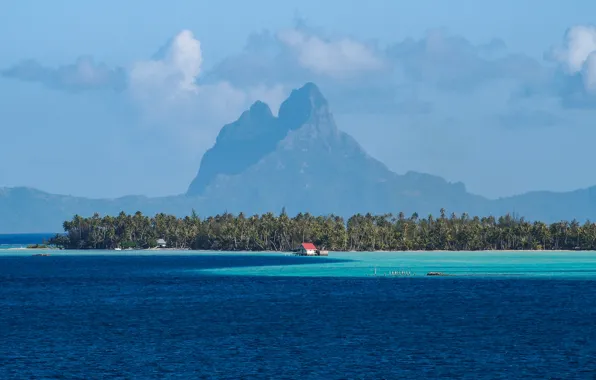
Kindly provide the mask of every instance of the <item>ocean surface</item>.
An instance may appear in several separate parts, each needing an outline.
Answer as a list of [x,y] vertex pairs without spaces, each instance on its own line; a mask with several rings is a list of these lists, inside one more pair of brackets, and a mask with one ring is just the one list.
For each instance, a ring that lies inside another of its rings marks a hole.
[[[238,254],[171,252],[51,252],[51,257],[31,257],[32,251],[0,249],[0,379],[112,378],[131,379],[207,378],[218,379],[399,379],[595,379],[596,373],[596,253],[569,252],[549,253],[452,253],[334,253],[328,258],[297,257],[280,254]],[[452,277],[424,277],[425,270],[443,271]]]
[[30,244],[41,244],[56,235],[55,233],[38,233],[30,234],[25,233],[21,234],[0,234],[0,250],[5,249],[14,248],[25,247]]

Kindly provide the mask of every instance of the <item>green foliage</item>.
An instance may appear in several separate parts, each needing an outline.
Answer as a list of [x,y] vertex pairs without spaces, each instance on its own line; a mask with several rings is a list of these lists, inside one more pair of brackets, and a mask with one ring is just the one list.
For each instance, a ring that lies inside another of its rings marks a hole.
[[30,249],[47,249],[49,248],[48,245],[44,244],[35,244],[31,245],[28,245],[27,248]]
[[57,248],[63,249],[66,248],[70,247],[70,241],[68,236],[66,235],[60,234],[56,234],[54,237],[49,240],[48,244]]
[[138,247],[138,245],[136,242],[130,241],[125,241],[120,244],[120,248],[125,249],[134,249]]
[[169,247],[180,249],[268,251],[288,251],[296,249],[302,242],[314,242],[320,249],[369,251],[382,250],[574,250],[596,250],[596,225],[588,221],[582,225],[575,221],[562,221],[548,225],[538,221],[533,223],[507,215],[497,218],[491,216],[481,218],[450,214],[441,208],[439,219],[430,215],[426,218],[421,218],[415,213],[409,218],[402,213],[381,215],[354,215],[346,223],[343,218],[334,215],[316,216],[301,213],[291,219],[284,210],[277,216],[271,213],[247,217],[243,214],[235,215],[227,213],[202,219],[194,211],[191,217],[179,218],[164,214],[148,217],[138,212],[132,216],[121,212],[117,217],[94,215],[87,219],[75,215],[71,221],[64,222],[65,235],[58,235],[49,242],[55,246],[75,249],[154,248],[158,239],[164,239]]

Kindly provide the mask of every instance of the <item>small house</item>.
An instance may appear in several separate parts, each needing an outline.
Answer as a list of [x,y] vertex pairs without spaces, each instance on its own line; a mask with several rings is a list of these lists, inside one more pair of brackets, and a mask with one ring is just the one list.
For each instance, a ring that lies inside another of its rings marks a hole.
[[160,248],[166,248],[167,245],[165,240],[163,239],[158,239],[156,243],[157,243],[157,247]]
[[316,255],[317,251],[317,249],[314,244],[310,243],[302,243],[299,249],[298,254],[304,256],[309,256]]

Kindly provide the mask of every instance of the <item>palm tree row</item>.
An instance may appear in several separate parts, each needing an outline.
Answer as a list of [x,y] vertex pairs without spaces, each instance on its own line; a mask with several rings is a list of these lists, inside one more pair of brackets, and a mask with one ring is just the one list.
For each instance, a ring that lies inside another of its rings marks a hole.
[[438,217],[419,218],[417,214],[407,217],[402,213],[381,215],[357,214],[346,220],[336,215],[316,216],[301,213],[294,217],[289,217],[284,210],[279,216],[269,213],[247,217],[243,214],[233,215],[229,213],[205,218],[201,218],[193,211],[192,215],[183,218],[162,214],[150,218],[138,212],[132,216],[121,212],[117,217],[93,215],[87,219],[77,215],[63,224],[65,234],[58,235],[49,242],[54,245],[72,249],[155,248],[158,239],[164,239],[171,248],[188,249],[239,251],[291,251],[304,242],[311,242],[322,249],[343,251],[414,250],[596,250],[596,224],[588,221],[581,225],[576,221],[564,221],[548,224],[539,221],[530,222],[507,215],[500,217],[471,217],[466,214],[447,216],[443,208]]

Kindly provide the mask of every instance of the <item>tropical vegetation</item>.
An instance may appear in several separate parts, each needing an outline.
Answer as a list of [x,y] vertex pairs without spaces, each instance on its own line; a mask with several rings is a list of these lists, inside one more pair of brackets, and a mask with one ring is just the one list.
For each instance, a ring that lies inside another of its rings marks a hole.
[[45,244],[35,244],[27,245],[27,249],[46,249],[50,248],[47,244],[43,243]]
[[422,219],[415,213],[407,218],[403,213],[382,215],[358,214],[346,220],[336,215],[314,216],[304,212],[290,218],[284,210],[278,215],[271,213],[251,216],[226,214],[201,218],[193,210],[192,215],[182,218],[164,214],[148,217],[139,212],[133,215],[121,213],[116,217],[95,214],[87,219],[78,215],[63,224],[65,233],[56,235],[49,243],[67,249],[99,249],[130,248],[143,249],[156,247],[158,238],[165,240],[169,248],[206,250],[247,251],[290,251],[295,249],[303,242],[311,242],[321,249],[344,251],[409,250],[596,250],[596,224],[589,221],[581,224],[577,221],[562,221],[550,224],[537,221],[532,222],[509,215],[498,217],[471,217],[466,214],[448,216],[443,208],[439,217],[429,216]]

